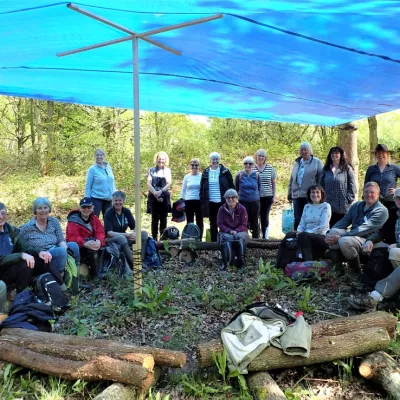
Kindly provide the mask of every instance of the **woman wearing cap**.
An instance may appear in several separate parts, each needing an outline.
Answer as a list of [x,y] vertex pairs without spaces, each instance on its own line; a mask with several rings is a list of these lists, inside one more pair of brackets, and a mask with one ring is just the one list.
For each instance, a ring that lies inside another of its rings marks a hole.
[[99,255],[99,251],[101,247],[105,246],[105,234],[104,229],[97,215],[95,215],[93,203],[91,198],[86,197],[81,200],[79,209],[70,212],[67,218],[66,236],[68,242],[74,242],[78,244],[82,261],[88,264],[92,277],[96,277],[98,272]]
[[99,216],[101,212],[104,218],[105,211],[111,206],[112,193],[116,191],[115,184],[115,180],[112,169],[109,163],[105,161],[105,152],[99,148],[95,150],[95,163],[88,169],[84,196],[91,198],[94,206],[94,212],[96,216]]
[[356,187],[356,181],[353,168],[349,163],[345,152],[342,147],[334,146],[329,151],[322,173],[320,184],[325,189],[326,200],[330,205],[332,210],[332,214],[330,222],[330,227],[344,217],[353,201],[354,203],[357,188]]
[[240,240],[243,244],[242,248],[244,249],[243,254],[240,254],[239,262],[242,267],[244,264],[244,260],[246,245],[249,239],[248,230],[248,216],[245,207],[239,203],[238,192],[234,189],[229,189],[225,192],[224,197],[226,203],[222,205],[218,211],[217,220],[217,225],[219,229],[218,240],[220,243],[228,241]]
[[234,189],[233,179],[230,171],[220,163],[221,158],[220,154],[216,152],[212,152],[209,156],[211,165],[204,170],[201,177],[200,188],[200,197],[202,208],[202,213],[203,217],[209,217],[210,225],[211,241],[216,243],[218,232],[217,217],[220,207],[225,203],[224,194],[228,189]]
[[390,163],[390,154],[392,153],[385,144],[378,144],[375,149],[374,152],[377,163],[374,165],[369,166],[366,172],[364,183],[371,182],[376,182],[380,188],[380,194],[382,198],[382,203],[389,208],[396,208],[393,199],[393,195],[397,185],[397,182],[400,176],[400,167],[394,164]]
[[155,166],[149,169],[147,175],[147,185],[149,190],[148,197],[148,211],[151,215],[151,230],[153,239],[157,241],[158,233],[159,231],[161,235],[167,226],[167,216],[171,206],[170,195],[169,190],[171,185],[172,179],[171,171],[168,167],[169,163],[169,158],[167,153],[161,151],[156,154],[154,158]]
[[184,176],[184,178],[180,198],[185,200],[185,211],[186,215],[187,223],[194,223],[194,216],[196,216],[196,224],[199,228],[201,233],[201,238],[203,235],[203,219],[201,207],[200,196],[200,183],[201,179],[200,168],[200,161],[197,157],[190,160],[190,172]]
[[260,209],[260,180],[258,171],[253,171],[254,161],[253,157],[249,156],[243,160],[244,169],[237,174],[235,180],[235,185],[238,192],[240,204],[244,206],[247,212],[250,229],[252,233],[252,238],[259,238],[259,227],[258,220]]
[[259,149],[256,153],[256,163],[253,167],[253,170],[259,173],[260,181],[260,216],[262,236],[265,240],[269,238],[269,215],[272,205],[275,204],[276,198],[276,172],[272,165],[267,163],[267,154],[265,150]]
[[67,262],[68,254],[67,250],[69,249],[74,258],[77,265],[79,265],[80,258],[78,245],[73,242],[66,242],[58,219],[49,215],[52,210],[51,202],[46,198],[39,197],[35,199],[32,206],[32,210],[34,217],[29,221],[20,227],[20,231],[30,246],[49,252],[52,257],[50,264],[56,268],[61,273],[63,273]]
[[300,157],[297,158],[293,166],[290,178],[288,190],[288,200],[293,201],[294,215],[295,222],[293,227],[296,229],[300,222],[304,207],[307,203],[307,199],[306,194],[309,187],[314,184],[319,183],[322,173],[323,164],[322,161],[313,155],[311,144],[307,142],[300,143],[299,153]]

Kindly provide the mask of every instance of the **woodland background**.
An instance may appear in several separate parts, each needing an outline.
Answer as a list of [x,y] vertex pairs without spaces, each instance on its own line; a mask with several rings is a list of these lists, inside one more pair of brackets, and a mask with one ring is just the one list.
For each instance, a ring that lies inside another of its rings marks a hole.
[[[133,205],[133,114],[131,110],[106,108],[11,97],[0,97],[0,200],[7,204],[16,223],[29,218],[31,203],[38,196],[48,196],[52,202],[56,213],[65,212],[76,207],[77,203],[82,196],[87,168],[93,163],[94,148],[101,147],[106,151],[106,158],[113,168],[118,188],[127,191],[129,207]],[[153,112],[141,112],[141,151],[143,207],[146,193],[145,176],[147,168],[153,165],[153,156],[157,151],[164,150],[169,154],[173,178],[173,199],[179,197],[182,179],[187,170],[189,160],[193,157],[200,157],[202,169],[208,165],[208,154],[212,151],[221,152],[223,164],[229,167],[234,175],[241,169],[242,159],[248,155],[253,155],[258,148],[266,149],[271,163],[278,171],[278,197],[285,198],[291,166],[298,153],[299,144],[303,141],[311,142],[316,156],[324,160],[331,146],[339,143],[339,128],[271,122],[212,118],[202,120],[184,115]],[[352,139],[352,158],[359,156],[359,180],[361,184],[367,167],[373,160],[370,153],[378,141],[397,151],[394,156],[395,162],[400,151],[397,133],[400,123],[400,112],[392,112],[356,122],[359,129]]]

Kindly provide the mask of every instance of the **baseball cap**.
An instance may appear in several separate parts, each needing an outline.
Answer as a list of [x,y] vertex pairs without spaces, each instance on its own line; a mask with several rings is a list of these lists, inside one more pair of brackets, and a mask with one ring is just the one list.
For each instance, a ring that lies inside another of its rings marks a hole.
[[79,205],[82,206],[92,206],[93,204],[93,203],[90,197],[85,197],[80,201]]

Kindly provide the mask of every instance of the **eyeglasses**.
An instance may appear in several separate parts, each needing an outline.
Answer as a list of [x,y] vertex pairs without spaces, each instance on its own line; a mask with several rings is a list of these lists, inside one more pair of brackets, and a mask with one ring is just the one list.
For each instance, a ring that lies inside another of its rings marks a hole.
[[199,167],[199,164],[191,164],[192,167]]
[[253,165],[253,163],[251,162],[244,162],[244,165]]
[[257,157],[265,158],[267,156],[261,155],[257,155]]
[[394,196],[394,200],[396,201],[400,201],[400,196]]
[[227,201],[228,200],[232,200],[238,198],[235,196],[233,197],[225,197]]
[[81,206],[82,209],[88,209],[92,207],[90,204],[90,206],[86,205],[87,206]]

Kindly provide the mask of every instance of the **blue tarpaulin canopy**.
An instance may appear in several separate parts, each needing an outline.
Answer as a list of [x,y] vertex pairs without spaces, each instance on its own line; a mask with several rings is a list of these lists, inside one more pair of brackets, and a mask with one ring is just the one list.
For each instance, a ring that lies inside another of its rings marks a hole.
[[[379,1],[317,0],[280,1],[206,0],[88,0],[74,5],[138,32],[142,32],[203,17],[222,12],[225,18],[215,21],[155,35],[151,38],[181,51],[183,56],[176,56],[141,40],[139,49],[140,71],[140,108],[144,110],[317,124],[330,126],[400,108],[400,53],[398,49],[399,38],[400,2],[388,0]],[[126,34],[67,8],[67,2],[53,2],[49,0],[1,0],[0,7],[0,94],[67,102],[127,108],[132,108],[132,45],[130,41],[64,57],[56,57],[56,53],[126,36]]]

